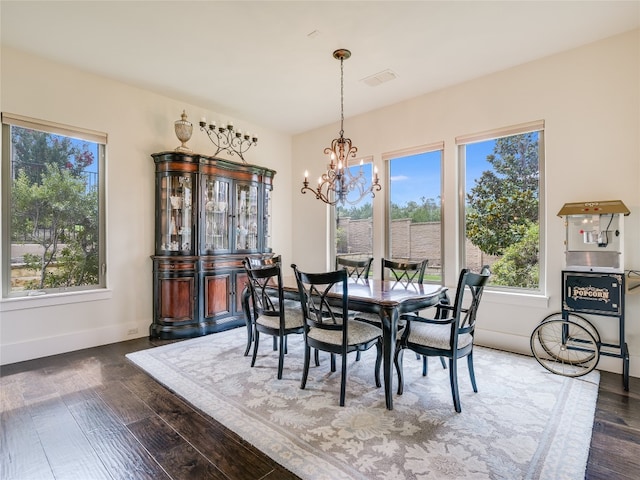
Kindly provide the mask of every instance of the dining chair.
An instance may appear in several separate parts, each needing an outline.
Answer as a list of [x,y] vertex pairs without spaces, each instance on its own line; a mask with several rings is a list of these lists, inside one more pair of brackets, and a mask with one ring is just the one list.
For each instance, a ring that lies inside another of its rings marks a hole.
[[[460,274],[453,304],[442,303],[437,306],[435,318],[415,317],[408,322],[397,344],[394,361],[398,376],[398,394],[402,395],[404,384],[402,359],[404,349],[409,349],[423,356],[434,356],[445,357],[449,359],[449,374],[453,401],[456,412],[461,412],[461,404],[459,394],[457,374],[457,360],[466,357],[471,381],[474,392],[478,392],[473,367],[473,343],[477,312],[485,285],[489,279],[490,273],[488,266],[484,266],[480,273],[474,273],[467,269],[463,269]],[[423,370],[425,377],[427,372]]]
[[370,257],[361,259],[349,258],[341,256],[336,256],[336,270],[341,269],[346,269],[348,276],[353,279],[358,280],[366,280],[369,276],[371,266],[374,257]]
[[279,357],[277,378],[282,379],[284,356],[287,352],[286,343],[287,336],[291,334],[302,334],[304,330],[303,323],[302,309],[296,300],[285,300],[282,279],[281,267],[279,263],[252,268],[245,259],[243,263],[248,277],[248,285],[253,306],[252,311],[252,320],[254,339],[251,367],[255,366],[260,337],[260,333],[270,335],[279,340]]
[[[361,258],[358,259],[344,256],[336,256],[336,270],[343,269],[347,271],[348,277],[357,281],[366,281],[369,277],[371,266],[373,261],[373,257]],[[358,353],[357,360],[360,360],[360,353]],[[351,316],[358,312],[350,312]]]
[[[397,260],[381,258],[381,279],[395,281],[394,285],[399,284],[406,288],[410,288],[411,285],[423,283],[426,268],[428,263],[428,259],[418,260]],[[357,312],[356,319],[368,322],[381,327],[381,321],[378,314],[366,312]],[[402,328],[406,320],[401,317],[399,327]],[[423,362],[426,363],[427,359],[423,356]],[[445,365],[444,360],[441,360],[444,368]]]
[[[399,283],[407,289],[413,284],[419,284],[423,283],[426,268],[428,264],[428,259],[418,260],[397,260],[381,258],[381,276],[382,280],[390,280],[395,281],[394,285]],[[363,313],[356,318],[376,324],[380,324],[379,315],[368,313]],[[423,355],[423,371],[427,370],[427,357]],[[399,328],[403,328],[407,318],[400,318]],[[442,368],[446,368],[445,360],[441,357]],[[420,355],[416,354],[416,358],[421,359]],[[418,313],[414,313],[410,315],[415,315]]]
[[[247,343],[244,356],[247,356],[251,348],[254,337],[254,328],[252,316],[252,307],[250,301],[250,291],[244,292],[242,301],[247,325]],[[281,255],[261,255],[259,256],[248,256],[243,260],[252,268],[258,268],[281,263]],[[273,336],[273,350],[277,351],[277,338]]]
[[[428,259],[418,260],[397,260],[381,258],[381,272],[383,280],[388,279],[400,284],[407,288],[413,284],[423,284],[426,267],[428,266]],[[423,364],[423,372],[426,376],[428,357],[416,354],[417,359],[422,358]],[[400,325],[403,327],[405,321],[409,320],[419,313],[415,312],[411,314],[402,316]],[[441,366],[446,369],[446,363],[444,357],[440,357]]]
[[[351,352],[359,352],[367,350],[373,346],[376,346],[375,378],[376,386],[381,387],[380,372],[382,356],[382,330],[375,326],[349,318],[348,299],[348,275],[345,269],[321,273],[307,273],[300,271],[294,263],[292,267],[294,271],[303,312],[305,349],[303,374],[300,389],[305,389],[308,376],[311,352],[311,348],[331,353],[331,371],[336,372],[335,355],[341,355],[341,373],[340,406],[344,406],[345,402],[347,371],[347,354]],[[341,296],[341,307],[338,311],[330,305],[328,296],[332,292],[339,292]]]

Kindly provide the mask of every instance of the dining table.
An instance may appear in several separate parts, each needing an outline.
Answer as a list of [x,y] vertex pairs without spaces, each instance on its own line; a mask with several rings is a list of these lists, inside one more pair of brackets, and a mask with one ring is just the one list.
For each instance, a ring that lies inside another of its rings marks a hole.
[[[386,409],[393,410],[393,365],[398,329],[398,322],[400,315],[415,312],[430,307],[447,298],[447,287],[436,284],[403,283],[391,280],[371,279],[348,279],[348,307],[350,311],[366,312],[379,314],[382,325],[383,337],[383,369]],[[284,276],[283,281],[283,289],[286,295],[291,298],[299,298],[299,294],[295,276]],[[342,301],[342,289],[334,287],[337,291],[328,293],[328,301],[335,300],[336,306],[340,306]]]

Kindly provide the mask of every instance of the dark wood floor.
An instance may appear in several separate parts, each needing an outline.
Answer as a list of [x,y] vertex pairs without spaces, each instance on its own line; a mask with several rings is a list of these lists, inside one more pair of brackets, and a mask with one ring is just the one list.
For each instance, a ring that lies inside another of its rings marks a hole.
[[[196,410],[156,382],[124,358],[126,353],[159,345],[167,342],[139,339],[5,366],[0,369],[1,411],[0,478],[4,480],[67,479],[89,480],[108,479],[160,480],[171,479],[291,480],[297,478],[209,417]],[[623,390],[621,376],[603,372],[600,387],[586,479],[638,479],[640,470],[640,379],[631,378],[630,393]]]

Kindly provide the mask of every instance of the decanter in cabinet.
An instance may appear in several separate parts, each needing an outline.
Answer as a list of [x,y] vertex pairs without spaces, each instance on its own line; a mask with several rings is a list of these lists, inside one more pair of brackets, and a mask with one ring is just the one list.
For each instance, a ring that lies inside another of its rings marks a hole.
[[241,297],[246,278],[242,264],[244,256],[271,252],[271,194],[274,171],[262,167],[199,155],[176,152],[152,153],[156,168],[156,200],[155,253],[153,257],[153,322],[150,327],[150,336],[168,339],[199,336],[244,325]]

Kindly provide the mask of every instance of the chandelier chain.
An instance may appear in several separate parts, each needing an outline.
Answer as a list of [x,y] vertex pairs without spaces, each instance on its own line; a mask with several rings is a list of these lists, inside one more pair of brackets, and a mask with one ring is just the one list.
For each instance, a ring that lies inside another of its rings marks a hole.
[[344,134],[344,68],[343,66],[344,62],[344,58],[342,57],[340,58],[341,74],[341,94],[340,92],[341,98],[341,125],[339,133],[340,138],[343,138]]

